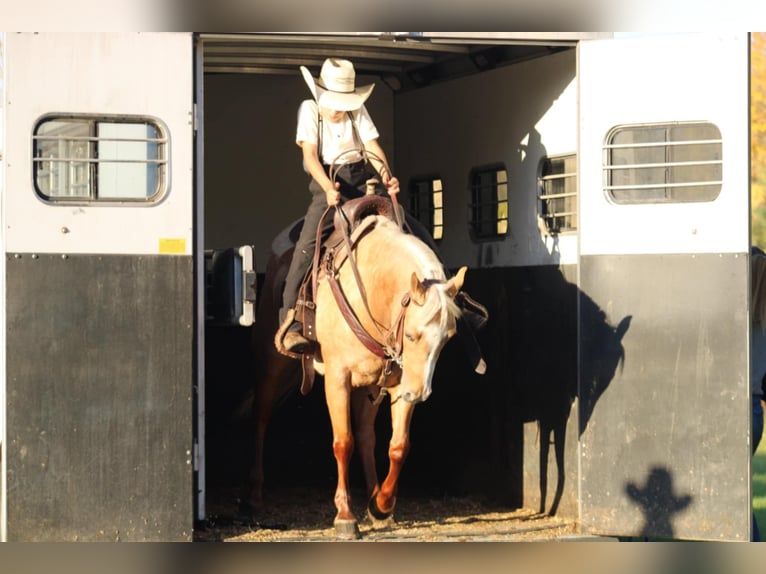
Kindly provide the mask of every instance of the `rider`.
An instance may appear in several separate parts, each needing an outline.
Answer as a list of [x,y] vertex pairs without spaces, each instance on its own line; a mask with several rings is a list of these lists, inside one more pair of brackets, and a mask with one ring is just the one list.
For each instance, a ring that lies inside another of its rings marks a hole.
[[[285,281],[280,312],[280,324],[284,323],[288,311],[296,306],[299,289],[312,260],[315,247],[317,227],[327,207],[365,194],[367,180],[377,178],[383,183],[376,186],[376,194],[381,195],[386,192],[394,197],[400,190],[398,178],[392,176],[386,157],[378,142],[379,134],[364,104],[374,88],[374,84],[355,87],[355,71],[352,63],[346,59],[328,58],[323,63],[319,79],[315,80],[307,69],[301,65],[300,70],[314,98],[304,100],[299,107],[296,142],[302,151],[304,169],[312,176],[309,186],[312,196]],[[302,334],[302,325],[294,320],[283,337],[283,346],[288,350],[299,354],[311,344]],[[363,148],[370,152],[370,165],[359,151]],[[329,177],[330,167],[337,172],[334,183]]]

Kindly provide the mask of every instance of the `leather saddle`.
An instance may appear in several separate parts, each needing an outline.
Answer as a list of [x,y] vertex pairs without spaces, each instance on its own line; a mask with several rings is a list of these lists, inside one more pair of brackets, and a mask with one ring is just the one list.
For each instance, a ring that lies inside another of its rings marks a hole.
[[[301,392],[305,395],[311,390],[315,376],[314,360],[322,361],[321,350],[316,343],[315,322],[316,305],[313,300],[321,254],[333,249],[336,269],[353,245],[372,228],[372,220],[367,216],[382,215],[396,222],[396,209],[400,210],[399,222],[404,220],[404,213],[400,206],[396,206],[386,197],[375,195],[366,195],[345,202],[340,209],[335,210],[332,227],[326,226],[323,216],[317,234],[317,246],[313,262],[308,271],[300,289],[296,309],[288,311],[287,318],[280,327],[275,338],[275,345],[280,353],[302,361],[303,373]],[[463,312],[458,321],[458,333],[462,339],[472,365],[477,373],[484,374],[486,366],[474,334],[485,326],[489,318],[488,309],[462,291],[455,296],[455,301]],[[295,319],[302,323],[304,337],[313,343],[312,348],[304,354],[292,353],[285,348],[282,341],[287,330]]]
[[[333,249],[336,262],[347,256],[344,243],[346,237],[350,237],[350,245],[354,245],[362,236],[372,228],[368,216],[381,215],[394,221],[395,215],[394,206],[390,200],[384,197],[375,195],[367,195],[349,200],[342,204],[339,209],[335,209],[331,228],[322,217],[317,234],[317,246],[313,261],[308,270],[300,288],[296,308],[288,311],[286,318],[280,327],[275,337],[276,348],[282,354],[302,361],[303,373],[301,392],[305,395],[311,390],[315,374],[313,362],[315,358],[321,361],[321,354],[316,341],[314,292],[316,288],[316,277],[321,259],[321,254]],[[301,354],[288,351],[283,344],[284,334],[295,319],[302,324],[304,337],[312,343],[312,348]]]

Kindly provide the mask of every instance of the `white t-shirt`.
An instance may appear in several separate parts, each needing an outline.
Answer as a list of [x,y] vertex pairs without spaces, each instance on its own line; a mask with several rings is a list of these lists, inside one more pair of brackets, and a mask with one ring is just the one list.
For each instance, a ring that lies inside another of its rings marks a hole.
[[[352,125],[346,113],[340,122],[336,123],[331,122],[326,118],[322,118],[323,133],[322,138],[321,161],[329,165],[343,152],[358,149],[358,145],[354,140]],[[307,142],[318,145],[318,106],[315,100],[307,99],[302,102],[299,108],[296,135],[296,143]],[[360,109],[352,112],[361,143],[365,144],[370,141],[378,138],[379,134],[364,104]],[[348,153],[339,159],[338,164],[357,162],[363,158],[360,153]]]

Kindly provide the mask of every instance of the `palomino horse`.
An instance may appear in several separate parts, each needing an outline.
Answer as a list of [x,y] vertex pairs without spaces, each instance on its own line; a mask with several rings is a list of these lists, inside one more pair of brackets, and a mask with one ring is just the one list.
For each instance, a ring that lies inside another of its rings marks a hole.
[[[325,396],[333,431],[333,450],[337,465],[336,514],[334,525],[339,538],[355,538],[359,536],[357,520],[352,511],[349,483],[349,464],[355,446],[360,457],[367,487],[369,515],[376,520],[389,520],[393,514],[401,471],[410,446],[409,429],[415,405],[427,399],[432,391],[432,377],[440,351],[456,331],[456,324],[461,312],[454,299],[463,285],[466,268],[462,267],[454,277],[447,278],[442,264],[434,252],[415,236],[404,232],[389,217],[371,214],[359,227],[367,230],[359,236],[352,236],[353,249],[331,267],[325,265],[317,280],[315,327],[317,344],[314,355],[317,372],[324,374]],[[268,352],[260,352],[258,370],[266,378],[256,382],[256,458],[249,501],[256,508],[262,503],[263,471],[263,436],[272,405],[285,388],[285,378],[300,371],[300,361],[277,355],[273,346]],[[390,397],[392,432],[388,451],[390,463],[387,477],[379,483],[375,461],[375,421],[379,406],[386,396]],[[261,295],[261,304],[274,303],[280,281],[268,276],[283,266],[272,256],[264,287],[272,287]],[[353,330],[337,301],[332,284],[333,277],[348,307],[359,321]],[[260,328],[274,328],[275,323],[260,313],[260,320],[270,324]],[[360,327],[368,334],[367,344],[363,343],[357,333]],[[380,349],[370,349],[373,338]]]
[[[334,523],[337,533],[343,537],[358,537],[357,521],[352,511],[348,479],[350,458],[356,443],[364,472],[369,500],[367,509],[373,518],[383,520],[393,515],[400,473],[410,447],[409,428],[415,405],[427,399],[432,391],[432,376],[441,349],[456,332],[456,320],[460,312],[453,298],[461,290],[466,270],[464,266],[453,278],[447,279],[442,264],[433,252],[415,236],[403,233],[397,225],[383,216],[376,216],[375,227],[359,241],[354,250],[354,259],[367,295],[368,314],[350,264],[342,265],[338,271],[338,283],[367,334],[387,333],[389,352],[384,358],[367,348],[348,325],[336,301],[327,277],[317,285],[316,334],[324,364],[325,394],[333,430],[333,451],[337,462],[338,480],[335,496],[337,512]],[[388,452],[390,465],[386,479],[379,484],[374,459],[374,422],[378,409],[380,392],[390,394],[392,431]],[[351,427],[352,411],[356,426],[354,434]]]

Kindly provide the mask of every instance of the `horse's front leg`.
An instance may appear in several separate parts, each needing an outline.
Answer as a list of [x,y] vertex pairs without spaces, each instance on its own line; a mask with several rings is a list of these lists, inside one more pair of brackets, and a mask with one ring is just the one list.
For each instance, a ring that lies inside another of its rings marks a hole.
[[368,504],[368,510],[373,519],[384,520],[392,517],[396,499],[399,479],[403,465],[409,451],[410,446],[409,429],[414,408],[414,404],[400,398],[392,402],[391,408],[392,424],[392,435],[389,445],[389,469],[386,477],[378,490],[374,492]]
[[338,480],[334,499],[337,511],[334,521],[336,532],[340,538],[356,538],[360,536],[357,521],[351,509],[351,495],[349,487],[349,463],[354,447],[354,442],[351,429],[350,412],[350,384],[344,376],[325,374],[325,390],[326,400],[333,430],[333,451],[337,464]]
[[375,457],[376,438],[375,433],[375,421],[379,405],[373,402],[374,396],[379,389],[375,387],[370,389],[362,388],[355,390],[352,394],[352,411],[354,418],[354,432],[356,447],[362,466],[367,490],[366,494],[368,498],[379,488]]

